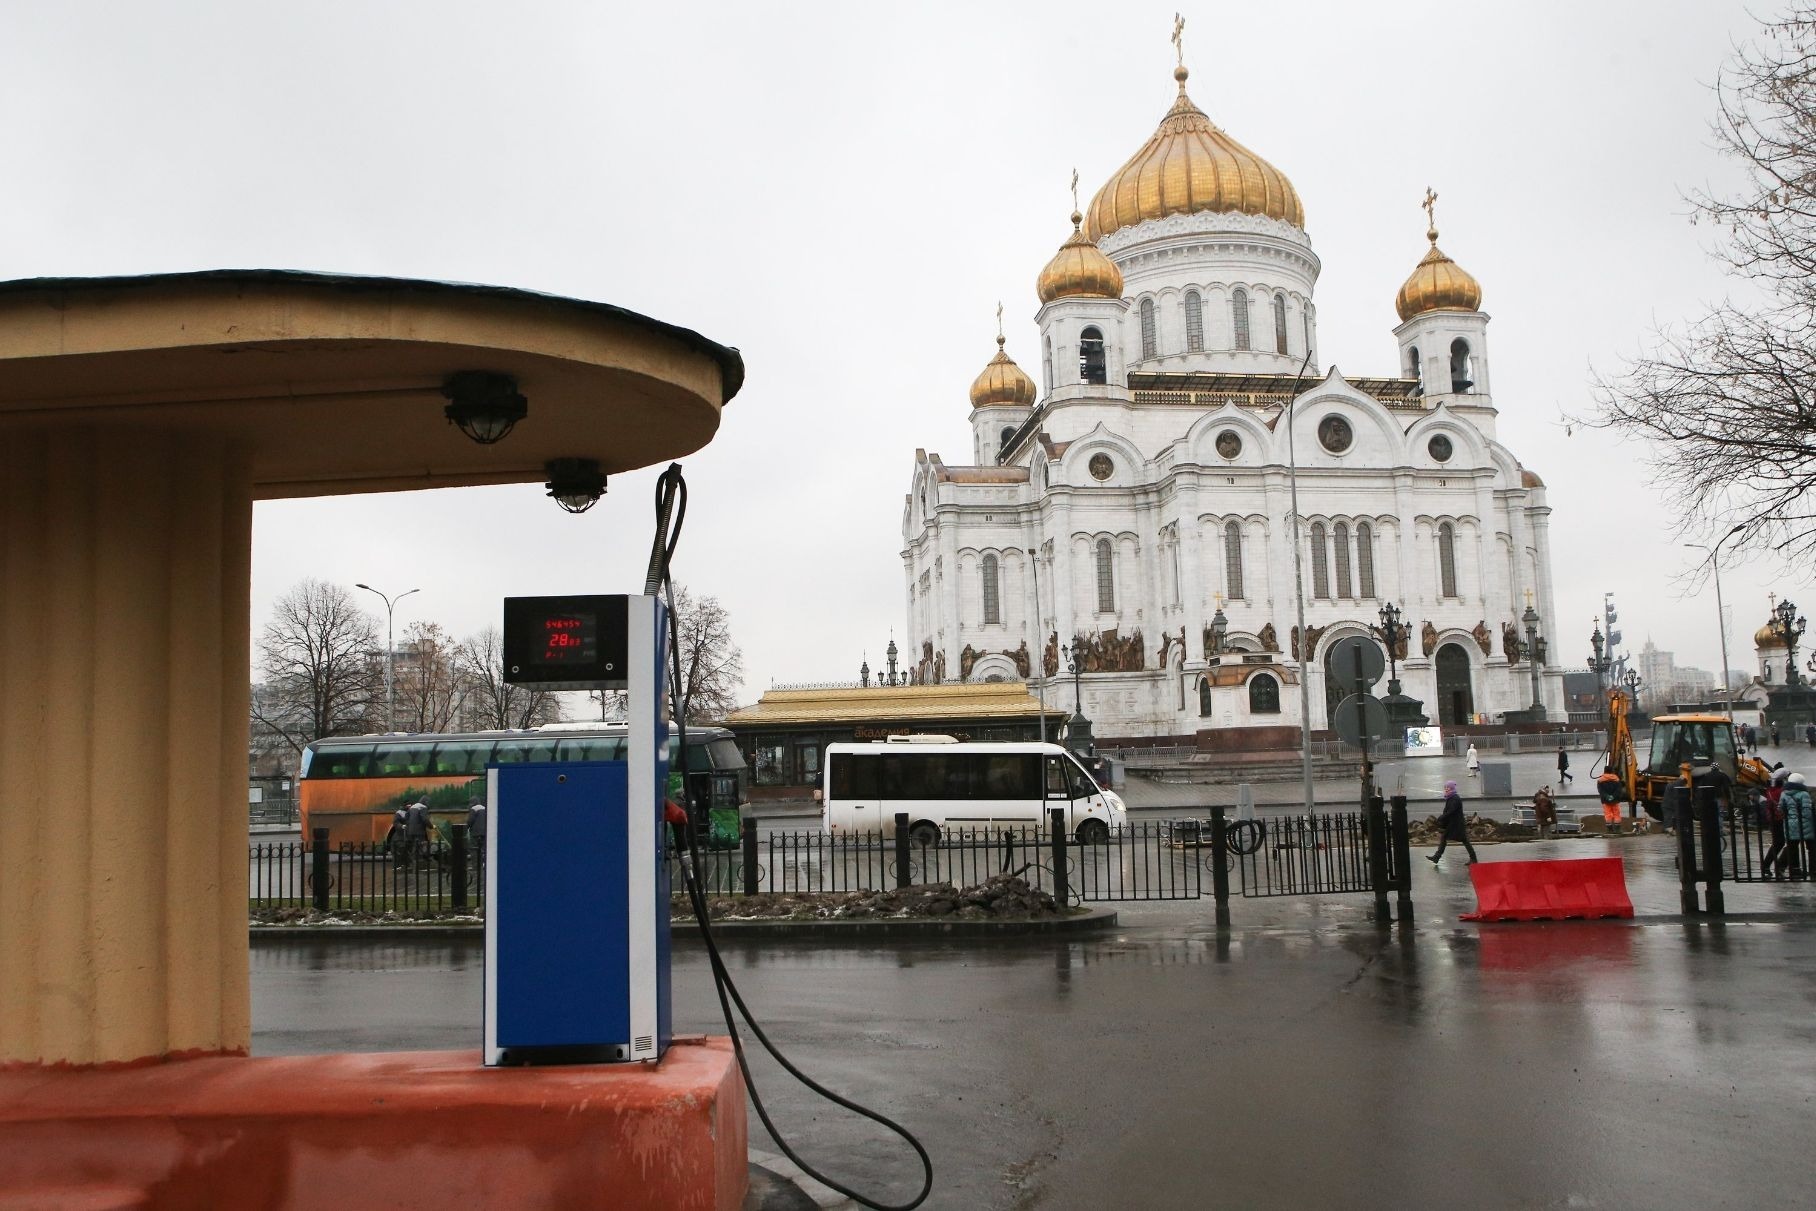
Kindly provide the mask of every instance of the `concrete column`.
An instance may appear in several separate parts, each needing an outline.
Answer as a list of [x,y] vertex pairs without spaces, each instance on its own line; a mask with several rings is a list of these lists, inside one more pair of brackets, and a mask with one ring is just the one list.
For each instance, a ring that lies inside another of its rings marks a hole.
[[248,728],[251,493],[245,461],[210,437],[74,428],[8,434],[0,449],[0,853],[0,1063],[117,1063],[182,1054],[243,1053],[249,1046],[245,773]]

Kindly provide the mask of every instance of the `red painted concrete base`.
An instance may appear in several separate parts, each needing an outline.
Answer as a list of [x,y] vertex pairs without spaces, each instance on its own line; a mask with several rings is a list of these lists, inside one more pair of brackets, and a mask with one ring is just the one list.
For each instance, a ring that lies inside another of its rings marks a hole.
[[202,1059],[109,1070],[0,1070],[0,1211],[120,1211],[143,1208],[195,1209],[520,1208],[737,1211],[747,1186],[745,1090],[727,1039],[673,1046],[659,1064],[484,1069],[477,1051]]

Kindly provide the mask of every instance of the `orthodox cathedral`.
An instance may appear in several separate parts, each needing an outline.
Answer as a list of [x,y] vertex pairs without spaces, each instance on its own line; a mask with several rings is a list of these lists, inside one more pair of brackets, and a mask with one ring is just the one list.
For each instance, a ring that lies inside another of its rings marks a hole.
[[1384,647],[1383,606],[1399,609],[1394,673],[1435,724],[1496,720],[1542,701],[1552,720],[1563,719],[1561,674],[1530,618],[1555,619],[1545,485],[1498,441],[1482,286],[1439,248],[1433,223],[1428,249],[1398,291],[1397,368],[1388,377],[1351,377],[1319,367],[1314,287],[1320,272],[1300,198],[1285,174],[1215,126],[1188,96],[1182,63],[1176,98],[1154,133],[1094,196],[1037,280],[1040,385],[999,347],[970,389],[973,452],[964,466],[918,450],[902,519],[908,623],[916,682],[993,681],[1078,675],[1083,710],[1099,737],[1195,737],[1207,731],[1279,725],[1324,730],[1353,680],[1326,667],[1334,645],[1353,635]]

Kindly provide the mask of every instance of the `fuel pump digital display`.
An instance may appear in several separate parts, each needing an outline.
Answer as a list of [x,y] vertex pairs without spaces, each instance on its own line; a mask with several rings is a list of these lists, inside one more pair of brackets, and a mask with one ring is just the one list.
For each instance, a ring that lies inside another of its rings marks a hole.
[[605,689],[626,688],[627,599],[620,595],[505,598],[504,647],[504,680],[511,684],[531,685],[544,689]]

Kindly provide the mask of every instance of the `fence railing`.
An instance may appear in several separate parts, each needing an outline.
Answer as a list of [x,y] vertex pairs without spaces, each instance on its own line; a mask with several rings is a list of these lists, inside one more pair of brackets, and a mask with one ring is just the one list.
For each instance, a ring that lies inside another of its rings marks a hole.
[[[1385,915],[1389,890],[1401,891],[1401,920],[1410,920],[1405,799],[1395,796],[1391,826],[1379,799],[1369,811],[1229,822],[1220,806],[1209,820],[1143,821],[1108,829],[1081,841],[1069,832],[1063,811],[1053,810],[1043,823],[972,829],[949,828],[925,845],[910,835],[908,816],[898,816],[893,832],[759,831],[755,820],[745,820],[736,847],[701,849],[694,869],[707,896],[876,892],[942,882],[966,888],[1003,874],[1017,876],[1063,904],[1196,899],[1206,894],[1207,873],[1220,925],[1228,925],[1229,873],[1235,870],[1241,897],[1374,891],[1378,915]],[[249,852],[252,908],[366,913],[459,911],[483,907],[483,847],[469,846],[465,828],[456,826],[448,836],[412,846],[377,843],[329,844],[326,830],[317,830],[309,843],[258,843]],[[683,886],[680,855],[670,854],[671,885],[678,894]]]
[[316,830],[311,841],[255,844],[249,850],[249,898],[252,911],[295,908],[332,912],[433,912],[477,908],[483,900],[484,876],[483,848],[468,845],[465,826],[454,826],[448,841],[436,837],[416,844],[375,842],[329,844],[326,829]]

